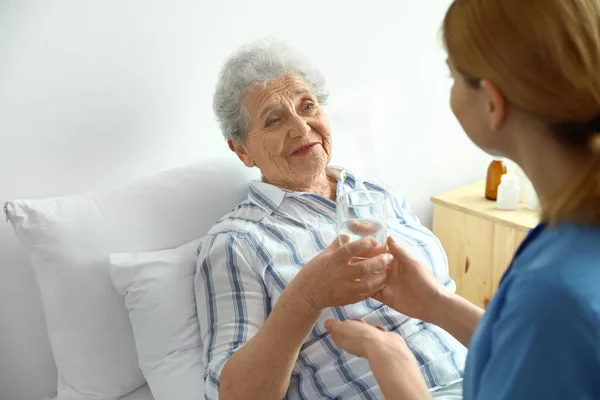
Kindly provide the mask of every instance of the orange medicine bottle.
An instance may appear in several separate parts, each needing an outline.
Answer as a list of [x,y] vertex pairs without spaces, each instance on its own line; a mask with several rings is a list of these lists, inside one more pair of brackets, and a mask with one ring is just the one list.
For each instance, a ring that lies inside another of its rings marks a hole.
[[487,172],[487,176],[485,193],[485,197],[490,200],[497,200],[498,189],[499,185],[500,185],[502,176],[507,173],[507,168],[503,158],[495,157],[489,166]]

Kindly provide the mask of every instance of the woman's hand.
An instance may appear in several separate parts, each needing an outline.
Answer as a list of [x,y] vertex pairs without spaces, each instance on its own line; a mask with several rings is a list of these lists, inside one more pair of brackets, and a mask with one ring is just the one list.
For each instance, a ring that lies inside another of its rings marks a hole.
[[[363,239],[342,245],[337,238],[329,247],[305,265],[295,278],[291,282],[288,288],[296,291],[311,309],[319,312],[328,307],[341,306],[356,303],[370,297],[382,289],[387,278],[387,269],[394,258],[388,253],[383,253],[385,246],[377,246],[377,241],[373,239]],[[356,263],[355,257],[367,255],[373,257]]]
[[386,285],[382,290],[375,294],[373,298],[406,315],[427,322],[432,322],[436,311],[445,295],[449,293],[435,278],[428,268],[421,264],[395,242],[393,238],[388,237],[388,249],[394,258]]

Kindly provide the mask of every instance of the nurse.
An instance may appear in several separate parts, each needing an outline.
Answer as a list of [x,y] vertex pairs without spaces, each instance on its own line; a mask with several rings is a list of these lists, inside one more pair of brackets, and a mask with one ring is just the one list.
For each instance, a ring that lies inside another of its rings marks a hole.
[[[405,314],[438,325],[469,347],[463,386],[464,399],[600,399],[600,0],[455,0],[448,11],[443,26],[443,34],[454,85],[451,92],[451,105],[453,112],[472,141],[488,153],[514,160],[530,178],[541,200],[543,223],[533,230],[522,245],[501,282],[497,293],[485,311],[443,288],[426,269],[390,240],[388,244],[395,260],[387,286],[375,298]],[[327,326],[337,344],[346,350],[367,359],[387,399],[425,399],[428,393],[414,358],[400,336],[356,321],[328,321]]]

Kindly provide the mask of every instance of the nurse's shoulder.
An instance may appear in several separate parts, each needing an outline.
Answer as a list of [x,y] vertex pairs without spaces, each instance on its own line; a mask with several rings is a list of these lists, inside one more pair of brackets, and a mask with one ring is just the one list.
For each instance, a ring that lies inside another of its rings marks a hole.
[[[580,302],[580,306],[600,319],[600,226],[586,226],[566,224],[562,223],[555,227],[546,228],[515,260],[514,270],[510,280],[523,281],[522,284],[534,284],[527,288],[521,288],[527,291],[546,288],[552,290],[554,294],[572,297],[574,301]],[[514,289],[518,290],[521,285],[517,285]]]
[[479,398],[536,398],[555,399],[578,398],[598,398],[600,394],[600,286],[600,228],[562,225],[552,228],[547,228],[531,241],[517,256],[511,269],[505,278],[489,310],[489,352],[484,363],[482,378],[479,386],[483,392]]

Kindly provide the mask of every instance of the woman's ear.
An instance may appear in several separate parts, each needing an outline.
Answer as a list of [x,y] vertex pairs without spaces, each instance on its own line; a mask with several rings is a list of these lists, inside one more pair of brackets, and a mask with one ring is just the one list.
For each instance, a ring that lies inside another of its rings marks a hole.
[[238,144],[232,139],[228,139],[227,143],[231,151],[235,152],[240,160],[249,168],[255,167],[256,165],[254,161],[248,152],[246,146]]
[[486,106],[490,124],[491,131],[498,131],[504,123],[508,115],[508,104],[504,96],[498,87],[490,81],[485,79],[481,81],[481,87],[485,95],[487,105]]

